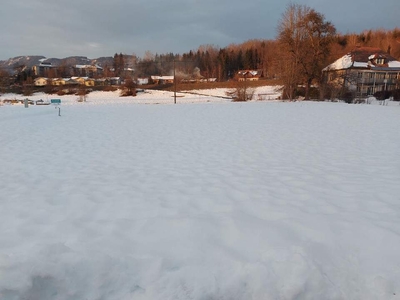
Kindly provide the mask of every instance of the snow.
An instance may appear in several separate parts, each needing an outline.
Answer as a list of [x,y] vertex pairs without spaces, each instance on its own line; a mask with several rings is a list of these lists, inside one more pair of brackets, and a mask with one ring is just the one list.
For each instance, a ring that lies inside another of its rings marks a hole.
[[91,67],[91,65],[75,65],[75,68],[80,68],[81,69]]
[[[281,86],[259,86],[261,87],[256,87],[254,90],[253,100],[257,100],[260,98],[263,100],[274,100],[280,98],[282,93],[281,92]],[[233,90],[232,88],[217,88],[215,89],[207,89],[195,90],[183,91],[186,93],[196,94],[203,95],[207,95],[217,97],[226,97],[227,93]]]
[[346,69],[352,66],[352,59],[351,55],[348,54],[338,59],[327,67],[323,69],[324,71],[333,70],[337,70]]
[[366,62],[354,62],[353,65],[353,67],[358,68],[356,67],[361,68],[367,68],[369,66],[373,67],[375,66]]
[[0,107],[2,158],[0,173],[0,300],[150,299],[398,299],[400,291],[400,205],[399,106],[351,105],[341,103],[283,102],[261,102],[235,103],[219,98],[183,94],[176,105],[138,105],[133,103],[172,103],[171,93],[153,91],[134,98],[119,98],[116,93],[90,94],[87,103],[78,103],[75,96],[62,96],[61,117],[53,106],[4,105]]
[[[323,71],[336,70],[346,69],[352,67],[359,68],[376,67],[373,65],[368,62],[360,62],[354,61],[353,63],[351,55],[348,54],[340,58],[330,65],[323,69]],[[398,61],[389,61],[388,63],[388,67],[391,68],[400,68],[400,62]],[[372,55],[367,58],[372,59],[376,56],[374,54]]]
[[[4,94],[0,96],[0,100],[9,99],[23,99],[28,98],[33,101],[42,100],[49,103],[51,99],[61,99],[62,104],[63,106],[80,105],[90,106],[97,105],[126,104],[174,104],[174,92],[151,90],[145,90],[147,91],[138,93],[136,97],[120,97],[120,91],[108,92],[98,92],[100,91],[92,92],[87,95],[87,102],[83,103],[78,103],[79,96],[75,95],[65,95],[61,96],[57,95],[49,95],[42,93],[37,93],[32,96],[26,97],[13,94]],[[177,92],[176,94],[177,103],[188,103],[217,102],[227,102],[231,100],[201,95],[181,93]]]
[[391,68],[400,68],[400,62],[398,61],[389,61],[388,63],[388,67]]

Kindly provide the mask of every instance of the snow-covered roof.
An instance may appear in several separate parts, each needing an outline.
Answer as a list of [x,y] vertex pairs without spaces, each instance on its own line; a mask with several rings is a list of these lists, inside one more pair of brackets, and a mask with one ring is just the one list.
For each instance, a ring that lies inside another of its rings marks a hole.
[[[387,53],[378,48],[361,47],[354,50],[338,59],[333,63],[323,69],[323,71],[338,70],[353,68],[371,68],[371,69],[384,67],[390,69],[396,68],[394,69],[400,68],[400,62],[398,61]],[[383,60],[383,62],[378,62],[379,58]]]
[[102,69],[102,67],[101,67],[96,64],[97,65],[75,65],[75,68],[80,69],[94,68],[94,67],[98,69]]
[[52,67],[52,63],[51,62],[47,62],[41,61],[39,65],[40,66],[48,67]]
[[352,66],[352,59],[350,54],[347,54],[338,59],[327,67],[323,69],[324,71],[331,70],[335,70],[346,69]]
[[87,80],[90,78],[88,77],[78,77],[74,76],[70,78],[73,80],[75,80],[82,79]]
[[239,75],[243,75],[250,74],[251,76],[255,76],[260,75],[259,71],[255,70],[239,70],[238,73]]
[[156,80],[173,80],[174,78],[174,76],[151,76],[151,79]]
[[34,82],[41,80],[48,80],[48,78],[44,77],[38,77],[34,79]]
[[388,64],[389,68],[400,68],[400,62],[398,61],[389,61]]
[[366,68],[370,65],[369,63],[361,62],[356,62],[356,60],[353,64],[353,67],[358,68]]

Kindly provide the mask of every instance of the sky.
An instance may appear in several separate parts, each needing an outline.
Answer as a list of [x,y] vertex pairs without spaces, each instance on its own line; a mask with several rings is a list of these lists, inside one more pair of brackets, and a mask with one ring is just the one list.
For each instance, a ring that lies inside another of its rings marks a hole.
[[3,0],[0,12],[0,60],[5,60],[11,57],[29,55],[42,55],[46,57],[61,58],[71,56],[86,56],[90,58],[105,56],[112,56],[116,53],[133,54],[143,57],[146,51],[154,53],[182,53],[197,49],[201,45],[213,45],[219,47],[225,47],[232,43],[236,44],[252,39],[275,39],[277,24],[289,3],[303,4],[315,9],[324,15],[327,21],[331,21],[340,33],[360,32],[371,29],[393,29],[400,26],[398,15],[400,11],[400,0],[367,1],[363,0],[305,0],[296,2],[288,0],[273,1],[261,0],[128,0],[71,0],[67,1],[33,0]]

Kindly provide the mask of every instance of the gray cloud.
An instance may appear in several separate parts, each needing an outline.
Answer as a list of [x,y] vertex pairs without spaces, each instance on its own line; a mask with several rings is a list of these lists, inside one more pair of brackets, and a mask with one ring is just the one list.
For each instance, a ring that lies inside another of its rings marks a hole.
[[[87,56],[91,58],[102,56],[111,56],[115,53],[120,52],[142,56],[146,50],[159,53],[173,52],[180,53],[194,49],[203,44],[211,44],[222,47],[232,43],[240,43],[253,38],[275,39],[277,23],[290,0],[275,1],[251,0],[146,0],[116,0],[112,1],[96,0],[76,0],[62,1],[40,0],[5,0],[0,11],[0,38],[2,46],[0,50],[0,60],[19,55],[43,55],[49,57],[63,57],[77,55]],[[396,14],[400,8],[400,2],[396,0],[381,0],[378,7],[375,2],[339,0],[303,0],[301,4],[309,5],[325,15],[342,33],[381,28],[392,29],[399,25]]]

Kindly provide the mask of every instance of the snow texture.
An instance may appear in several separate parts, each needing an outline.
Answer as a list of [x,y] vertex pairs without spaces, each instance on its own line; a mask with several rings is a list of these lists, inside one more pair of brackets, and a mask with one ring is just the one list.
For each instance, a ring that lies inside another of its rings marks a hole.
[[[350,105],[341,103],[269,102],[232,103],[220,98],[200,97],[192,99],[212,103],[165,105],[135,105],[129,102],[145,103],[143,98],[113,98],[106,93],[91,95],[85,104],[62,96],[61,118],[53,106],[3,105],[0,109],[0,141],[2,146],[0,176],[0,300],[11,300],[205,299],[398,299],[400,291],[400,155],[400,106]],[[154,93],[141,95],[156,103],[171,103],[171,94]]]
[[352,59],[351,55],[344,55],[344,56],[338,59],[333,63],[328,66],[329,67],[324,68],[324,71],[333,70],[338,70],[350,68],[352,65]]
[[398,61],[389,61],[388,64],[389,68],[400,68],[400,62]]
[[368,66],[373,67],[375,66],[367,62],[354,62],[353,65],[353,67],[358,68],[367,68]]

